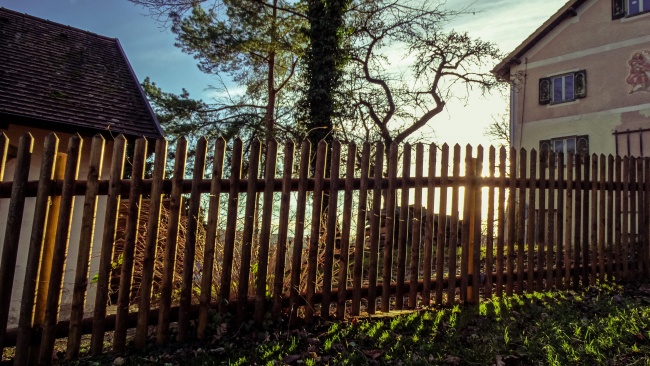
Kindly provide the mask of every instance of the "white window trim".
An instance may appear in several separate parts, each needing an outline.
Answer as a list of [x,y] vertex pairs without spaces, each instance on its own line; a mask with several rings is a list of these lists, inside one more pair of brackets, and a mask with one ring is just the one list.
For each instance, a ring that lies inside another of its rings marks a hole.
[[[569,76],[574,77],[573,73],[566,73],[562,74],[557,74],[554,76],[550,76],[551,92],[550,99],[550,105],[556,105],[570,103],[578,99],[575,96],[575,91],[572,99],[565,99],[566,93],[566,85],[565,78]],[[562,79],[562,100],[558,101],[554,100],[555,93],[554,91],[555,85],[554,81],[557,79]],[[573,81],[575,84],[575,77]]]
[[622,19],[639,16],[646,13],[650,12],[650,9],[644,9],[643,6],[643,0],[636,0],[637,1],[639,2],[639,12],[634,14],[630,14],[630,2],[634,0],[625,0],[625,17]]

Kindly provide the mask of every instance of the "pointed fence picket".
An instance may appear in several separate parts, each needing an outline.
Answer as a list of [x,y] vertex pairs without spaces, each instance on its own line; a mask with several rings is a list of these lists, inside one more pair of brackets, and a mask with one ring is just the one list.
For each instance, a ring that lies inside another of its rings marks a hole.
[[[180,139],[174,148],[174,161],[167,162],[167,141],[160,139],[150,151],[144,138],[129,141],[121,135],[110,142],[111,153],[104,152],[105,140],[97,135],[86,153],[79,135],[69,141],[66,169],[62,180],[54,176],[58,139],[51,134],[45,142],[39,181],[27,180],[34,138],[27,134],[21,138],[12,182],[0,183],[0,202],[10,209],[0,268],[0,293],[10,293],[15,281],[25,280],[19,310],[7,295],[0,304],[0,348],[15,346],[15,364],[51,363],[55,338],[68,337],[68,360],[79,356],[82,334],[92,334],[90,351],[95,355],[104,352],[105,332],[114,330],[112,349],[119,352],[125,348],[129,329],[135,328],[135,346],[145,347],[151,326],[156,325],[156,343],[168,343],[170,324],[177,321],[178,342],[190,338],[191,321],[197,319],[197,337],[207,337],[211,313],[236,313],[236,321],[261,323],[269,312],[273,318],[286,314],[292,326],[300,316],[310,323],[317,316],[338,318],[443,304],[474,303],[486,298],[545,290],[577,289],[606,281],[619,281],[650,275],[650,209],[650,158],[616,157],[488,148],[479,147],[368,144],[319,143],[312,156],[312,146],[304,141],[298,150],[293,141],[282,144],[272,140],[252,142],[198,139],[188,160],[188,140]],[[75,273],[69,321],[59,317],[64,267]],[[38,286],[41,253],[50,250],[46,235],[54,236],[54,248],[47,287]],[[33,225],[29,238],[20,237],[20,226],[27,197],[37,197],[30,212]],[[109,314],[109,284],[119,278],[116,314]],[[128,197],[125,227],[118,227],[119,199]],[[4,135],[0,140],[0,173],[4,173],[8,140]],[[69,243],[72,220],[80,220],[78,243]],[[35,316],[38,299],[47,298],[44,321]],[[15,263],[21,241],[28,252],[26,265]],[[110,158],[110,179],[100,180],[103,158]],[[92,276],[97,288],[94,300],[86,299]],[[75,195],[84,199],[83,210],[74,210]],[[124,245],[114,250],[117,231],[124,237]],[[79,164],[86,164],[88,175],[78,179]],[[78,245],[75,258],[66,256],[70,245]],[[91,256],[93,245],[100,247],[98,259]],[[18,324],[9,324],[9,314],[17,314]],[[49,225],[52,214],[59,218],[56,228]],[[94,230],[100,232],[101,241],[92,242]],[[140,212],[143,198],[148,200],[148,210]],[[126,162],[130,163],[129,178],[123,176]],[[97,212],[104,212],[105,220],[95,220]],[[27,268],[16,278],[16,268]],[[59,207],[48,203],[60,199]],[[92,309],[92,319],[84,309]]]

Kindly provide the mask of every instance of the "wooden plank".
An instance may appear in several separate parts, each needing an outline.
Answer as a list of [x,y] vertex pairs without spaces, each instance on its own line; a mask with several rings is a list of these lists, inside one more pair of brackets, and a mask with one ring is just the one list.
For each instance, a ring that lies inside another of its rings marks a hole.
[[318,145],[316,159],[314,178],[315,182],[313,193],[313,200],[311,230],[309,243],[308,258],[305,319],[305,322],[309,324],[313,321],[315,301],[316,282],[317,276],[318,256],[322,219],[323,182],[325,177],[325,170],[327,154],[327,143],[321,139]]
[[506,173],[506,160],[507,156],[506,149],[503,145],[500,149],[499,158],[499,175],[500,179],[499,183],[498,208],[498,215],[497,254],[496,271],[497,275],[496,280],[496,295],[500,298],[502,295],[503,288],[504,260],[505,238],[505,226],[506,228],[505,212],[506,194],[505,189],[507,180]]
[[644,166],[644,205],[643,203],[644,211],[644,215],[643,219],[645,232],[643,236],[644,248],[643,254],[644,272],[644,276],[650,276],[650,158],[645,157],[643,162]]
[[[172,178],[172,190],[169,198],[170,206],[163,260],[163,274],[161,280],[158,321],[156,329],[156,344],[161,345],[167,343],[169,336],[169,330],[172,296],[174,290],[173,281],[174,271],[176,264],[176,251],[181,210],[184,205],[181,193],[181,185],[185,174],[187,153],[187,140],[182,136],[177,142],[175,156],[174,168]],[[233,148],[233,165],[236,160],[236,150]],[[224,274],[226,265],[226,254],[224,251]],[[236,175],[237,169],[232,169],[233,175]]]
[[[344,320],[346,307],[346,292],[348,281],[348,274],[350,254],[350,242],[352,215],[353,193],[354,176],[357,150],[356,144],[352,142],[348,144],[347,155],[343,210],[343,219],[341,233],[339,261],[337,311],[337,319]],[[356,231],[366,231],[357,226]]]
[[[384,227],[386,231],[384,246],[382,268],[383,266],[381,311],[386,312],[390,311],[390,284],[392,281],[392,267],[393,261],[392,257],[394,245],[394,232],[395,224],[394,219],[396,196],[396,192],[398,153],[398,144],[392,143],[389,148],[388,165],[388,176],[389,184],[386,193],[386,199],[384,203],[386,212],[386,219]],[[405,252],[405,242],[399,241],[398,270],[396,288],[396,305],[397,309],[401,310],[403,306],[404,280],[404,260],[403,251]],[[402,180],[404,181],[404,175],[408,176],[408,172],[410,167],[410,161],[411,147],[407,143],[404,148],[404,168]],[[408,200],[406,210],[406,216],[400,215],[400,238],[401,240],[404,217],[408,222]],[[404,198],[406,190],[402,190],[402,204],[404,204]],[[400,211],[404,214],[404,206]]]
[[[56,232],[53,258],[46,304],[46,312],[44,321],[38,360],[38,364],[50,364],[53,358],[56,325],[58,321],[58,316],[64,269],[67,253],[69,236],[74,204],[74,194],[75,186],[78,175],[79,163],[82,146],[82,138],[76,133],[69,140],[67,151],[68,156],[65,169],[58,223]],[[29,149],[31,153],[32,139],[25,136],[25,140],[29,140]],[[3,287],[2,293],[10,293],[10,288]],[[9,210],[9,221],[15,213]],[[19,145],[19,152],[25,154],[26,150],[21,149]],[[6,240],[4,250],[5,252],[8,248]],[[23,217],[21,212],[15,216]]]
[[126,225],[124,247],[122,255],[122,264],[120,272],[120,276],[116,314],[116,325],[113,340],[113,349],[117,352],[123,352],[126,346],[127,326],[127,320],[129,312],[131,292],[131,286],[134,264],[135,248],[139,227],[142,190],[142,180],[144,177],[144,173],[147,145],[147,141],[144,137],[136,140],[132,165],[132,173],[128,207],[128,217]]
[[118,135],[113,142],[113,149],[109,181],[109,190],[106,202],[105,219],[103,228],[101,250],[94,306],[92,335],[91,338],[91,355],[97,356],[103,353],[106,310],[109,292],[109,277],[112,269],[113,249],[121,194],[122,194],[120,182],[123,175],[125,155],[126,140],[123,135]]
[[517,158],[516,149],[512,148],[510,150],[510,167],[508,203],[507,240],[506,266],[507,270],[506,296],[512,296],[513,292],[513,288],[514,266],[513,259],[516,255],[515,253],[516,227],[515,223],[516,217],[516,210],[515,203],[517,175]]
[[[473,188],[475,196],[474,202],[475,202],[474,212],[472,225],[473,229],[473,239],[474,243],[472,252],[473,256],[470,259],[469,267],[471,271],[473,283],[474,284],[471,288],[471,297],[469,298],[469,302],[475,304],[479,303],[480,285],[479,287],[480,279],[481,249],[482,215],[482,187],[475,183]],[[482,175],[484,154],[483,145],[477,146],[476,164],[474,176],[480,178]]]
[[273,300],[272,315],[275,320],[281,315],[282,307],[282,301],[284,289],[285,267],[285,261],[288,244],[289,218],[291,207],[291,187],[290,187],[293,169],[295,150],[295,145],[293,141],[286,141],[284,149],[282,191],[280,199],[280,215],[279,220],[277,249],[275,267],[273,293]]
[[305,140],[301,146],[299,172],[299,180],[296,210],[296,221],[291,263],[290,302],[291,312],[290,323],[293,327],[297,322],[297,312],[300,300],[300,284],[302,265],[302,257],[304,249],[305,214],[306,208],[307,189],[310,167],[311,145],[309,141]]
[[582,191],[581,187],[582,183],[582,158],[581,154],[575,154],[573,158],[575,162],[574,181],[574,209],[573,216],[574,220],[573,225],[573,269],[574,267],[573,274],[572,285],[574,290],[578,290],[582,271],[582,262],[581,258],[582,248],[582,237],[581,233],[582,223]]
[[[271,138],[267,140],[266,146],[264,174],[265,188],[263,197],[262,220],[258,249],[258,266],[256,280],[255,299],[254,320],[256,325],[260,326],[263,322],[265,313],[267,310],[265,305],[266,301],[267,286],[267,277],[269,257],[269,251],[271,236],[271,227],[273,218],[274,202],[273,182],[276,174],[277,156],[278,145],[275,139]],[[281,246],[278,241],[277,248]]]
[[[261,144],[259,139],[256,138],[251,141],[248,165],[247,187],[244,217],[244,225],[242,235],[242,241],[240,251],[240,268],[237,287],[237,298],[239,303],[247,303],[248,299],[251,264],[253,234],[255,223],[257,199],[257,195],[256,186],[258,179],[261,151]],[[245,306],[237,306],[236,322],[241,325],[249,317]]]
[[577,228],[582,231],[582,261],[581,259],[582,266],[581,270],[582,274],[582,284],[584,287],[588,286],[590,274],[589,266],[590,246],[590,240],[589,236],[590,232],[589,227],[590,220],[589,216],[590,212],[589,205],[590,207],[590,198],[589,200],[590,191],[587,187],[589,186],[590,174],[589,154],[581,154],[580,158],[583,164],[583,171],[582,202],[582,228]]
[[598,192],[597,188],[598,176],[598,158],[596,154],[593,154],[591,158],[592,165],[591,172],[591,200],[590,204],[591,210],[591,233],[590,242],[591,242],[589,263],[591,267],[590,284],[592,286],[596,285],[598,257],[598,218],[597,214],[598,208]]
[[330,319],[330,311],[332,284],[334,253],[334,246],[336,237],[338,200],[338,191],[337,186],[339,182],[341,154],[340,155],[341,146],[339,140],[333,140],[331,147],[330,180],[330,188],[328,194],[328,199],[325,235],[325,246],[323,264],[323,282],[321,306],[321,316],[325,319]]
[[568,153],[566,160],[566,182],[565,217],[564,251],[564,271],[565,269],[564,277],[565,279],[564,284],[564,288],[569,288],[571,284],[572,250],[572,238],[573,216],[573,183],[574,171],[573,167],[574,157],[573,153]]
[[[420,256],[422,222],[422,198],[423,178],[424,156],[424,147],[420,142],[416,146],[415,182],[414,203],[414,215],[412,227],[411,255],[410,264],[410,275],[409,279],[410,283],[409,292],[409,308],[414,309],[416,306]],[[430,281],[425,277],[425,283]]]
[[[486,251],[485,268],[486,278],[484,291],[484,295],[486,299],[492,298],[493,284],[494,280],[493,276],[494,266],[494,228],[495,206],[495,185],[491,184],[488,188],[488,202],[486,230]],[[488,154],[488,174],[491,179],[495,179],[496,157],[496,150],[494,146],[490,146]]]
[[243,145],[241,139],[237,138],[233,141],[231,160],[230,179],[230,188],[228,194],[227,221],[224,242],[221,281],[218,299],[219,314],[225,314],[227,310],[227,304],[230,300],[231,296],[231,285],[234,251],[236,237],[240,194],[239,189],[239,184],[241,180],[242,162],[242,155]]
[[357,214],[357,229],[355,239],[353,277],[353,292],[351,308],[351,316],[358,316],[360,312],[361,290],[363,271],[363,254],[366,238],[366,232],[367,205],[369,177],[370,153],[370,144],[365,141],[362,147],[360,174],[360,183]]
[[377,269],[378,251],[380,238],[381,216],[381,198],[382,198],[380,181],[382,177],[384,163],[383,159],[384,155],[384,143],[378,142],[375,149],[375,162],[373,176],[373,180],[374,186],[373,190],[372,211],[370,218],[370,225],[371,229],[370,236],[370,242],[368,268],[368,305],[367,310],[368,314],[374,314],[376,309],[376,295]]
[[[557,198],[557,213],[555,216],[556,227],[555,238],[556,245],[555,252],[555,283],[557,289],[563,289],[564,287],[563,281],[564,243],[564,212],[565,204],[564,199],[565,195],[564,186],[565,177],[564,156],[563,152],[556,154],[552,153],[549,157],[549,165],[557,166],[557,185],[558,187],[556,196]],[[550,249],[552,245],[549,245],[549,251]]]
[[[552,243],[553,233],[552,229],[554,221],[553,210],[554,212],[554,198],[553,193],[555,188],[553,184],[549,189],[548,204],[546,200],[547,180],[546,172],[549,170],[549,179],[550,177],[549,150],[541,150],[539,156],[539,180],[540,184],[537,193],[538,210],[536,220],[536,233],[535,242],[537,245],[537,261],[538,277],[535,285],[536,291],[541,291],[545,289],[545,284],[544,280],[546,279],[546,286],[551,287],[552,272],[553,266],[552,259],[547,258],[547,253],[553,253]],[[554,169],[553,171],[553,182],[554,184]],[[531,163],[535,160],[531,158]],[[548,215],[548,221],[545,219]]]
[[438,227],[436,241],[436,292],[435,305],[442,305],[443,299],[443,285],[444,269],[445,249],[447,246],[446,234],[447,220],[447,197],[449,161],[449,147],[447,144],[443,144],[441,152],[441,161],[440,165],[441,171],[440,197],[439,202]]
[[88,276],[91,250],[93,242],[97,204],[99,180],[102,170],[102,165],[104,154],[105,140],[99,133],[92,138],[90,154],[88,161],[87,188],[84,200],[84,205],[83,209],[75,277],[73,296],[71,306],[70,323],[67,343],[66,360],[72,360],[78,358],[81,342],[81,323],[83,319],[86,294],[88,283]]
[[607,158],[607,183],[608,187],[607,194],[607,238],[606,243],[607,249],[606,253],[608,258],[607,263],[607,279],[612,282],[615,270],[614,263],[615,254],[616,256],[614,241],[614,198],[616,189],[615,188],[614,173],[615,167],[614,158],[610,153]]
[[[526,267],[528,272],[526,288],[528,293],[533,293],[535,290],[534,278],[535,266],[535,221],[536,195],[535,189],[531,188],[528,191],[527,235],[527,241],[528,251]],[[530,172],[529,177],[534,180],[537,175],[536,163],[537,161],[537,153],[535,149],[532,149],[530,153],[530,166],[529,170]],[[543,273],[543,267],[539,265],[538,272],[540,277],[537,282],[541,282],[541,274]]]
[[29,350],[32,336],[33,317],[36,293],[39,274],[39,265],[47,222],[48,211],[50,206],[50,200],[49,193],[53,183],[59,140],[54,133],[50,133],[45,138],[41,164],[38,191],[35,206],[25,273],[24,285],[22,294],[14,361],[14,365],[28,365],[30,354]]
[[[405,272],[406,264],[406,259],[409,213],[409,189],[402,189],[400,206],[398,234],[398,252],[396,280],[396,308],[399,310],[403,309]],[[410,177],[411,157],[411,145],[407,143],[404,145],[402,169],[402,185],[404,186]],[[389,158],[389,187],[388,191],[389,195],[394,188],[396,184],[390,185],[390,181],[396,182],[397,168],[397,155],[395,152],[394,161]],[[391,197],[394,203],[396,199],[396,192],[394,192],[395,196],[387,197],[387,210],[386,223],[387,234],[386,243],[390,242],[392,245],[392,235],[388,234],[394,232],[387,227],[390,221],[388,213],[391,213],[397,210],[389,210],[388,207]],[[392,255],[392,246],[386,244],[384,248],[389,247],[390,250],[385,251],[385,257]],[[391,175],[391,164],[395,165],[394,171],[395,175]],[[386,277],[390,283],[390,268]],[[396,223],[392,222],[393,226]],[[384,272],[386,270],[384,265]]]
[[200,181],[204,178],[207,148],[207,138],[201,137],[197,143],[194,156],[194,164],[192,178],[192,188],[189,199],[188,214],[184,248],[181,289],[180,291],[179,314],[177,325],[177,342],[184,342],[188,340],[190,327],[190,310],[192,303],[193,290],[195,286],[194,281],[195,256],[197,240],[197,233],[199,222],[201,195],[199,188]]
[[474,202],[474,187],[472,183],[474,176],[475,169],[473,164],[472,155],[472,147],[468,143],[465,150],[465,170],[466,184],[464,185],[463,214],[461,240],[461,264],[460,273],[461,277],[460,292],[460,301],[467,304],[468,298],[469,257],[472,256],[470,244],[471,244],[471,219]]
[[[33,147],[33,136],[27,132],[20,137],[18,148],[11,194],[11,198],[9,206],[1,260],[0,265],[0,293],[5,294],[10,294],[12,293],[20,235],[23,219],[23,214],[26,195],[25,189],[28,178],[29,169]],[[6,329],[9,316],[11,296],[2,296],[0,303],[0,355],[4,351]]]
[[599,161],[599,183],[600,187],[599,192],[598,217],[599,230],[598,233],[598,253],[599,275],[599,279],[600,283],[604,282],[606,270],[605,264],[606,248],[605,236],[607,228],[606,215],[606,208],[607,196],[605,184],[607,171],[606,166],[606,158],[604,154],[601,154]]
[[643,260],[643,255],[645,244],[645,232],[647,228],[644,224],[644,219],[646,207],[644,205],[644,194],[643,181],[644,177],[643,162],[643,158],[639,157],[635,158],[636,164],[636,185],[635,183],[636,190],[637,206],[638,210],[634,218],[635,219],[638,231],[635,231],[636,238],[635,243],[635,248],[636,276],[642,276],[645,271],[645,264]]
[[150,198],[149,216],[147,223],[147,233],[145,239],[145,247],[143,255],[142,274],[139,295],[137,324],[136,328],[135,343],[136,348],[141,349],[145,347],[147,342],[149,322],[148,315],[151,305],[151,299],[152,287],[154,276],[154,269],[159,238],[159,226],[161,212],[163,189],[163,183],[167,159],[167,141],[163,138],[156,139],[155,150],[155,156],[152,179],[152,184]]
[[630,182],[630,164],[629,157],[625,156],[623,159],[622,190],[621,202],[622,204],[622,211],[619,211],[622,217],[621,236],[621,243],[622,275],[622,279],[629,279],[629,264],[628,260],[629,254],[629,232],[630,228],[629,221],[629,196],[630,192],[629,188]]
[[221,184],[223,176],[226,142],[223,138],[218,138],[215,143],[212,167],[211,185],[209,197],[206,236],[204,247],[202,270],[199,315],[197,329],[197,338],[204,339],[208,324],[209,311],[211,306],[212,298],[213,279],[216,242],[218,238],[218,226],[220,210],[221,196]]
[[[542,216],[547,216],[547,227],[545,240],[542,245],[546,250],[546,259],[542,259],[546,265],[546,284],[545,288],[549,290],[553,288],[554,282],[556,282],[555,278],[561,278],[562,276],[555,273],[560,268],[560,262],[562,253],[554,250],[553,244],[558,239],[556,246],[561,245],[561,220],[555,212],[557,207],[559,209],[562,207],[559,201],[555,206],[555,197],[557,196],[558,200],[562,197],[559,191],[555,195],[556,175],[556,160],[555,155],[552,151],[548,156],[547,160],[549,163],[549,173],[548,184],[549,188],[548,193],[547,214]],[[554,257],[556,258],[555,263],[556,271],[553,270],[554,266]],[[556,222],[558,233],[555,232],[556,228]]]
[[429,146],[428,177],[427,190],[426,219],[424,245],[423,272],[423,277],[422,304],[428,307],[431,303],[431,286],[433,257],[432,259],[435,232],[434,231],[434,218],[435,190],[436,188],[434,178],[436,174],[437,147],[434,143]]
[[523,294],[524,277],[525,235],[525,225],[526,215],[525,211],[526,203],[526,186],[525,182],[527,166],[527,152],[524,148],[520,149],[519,166],[519,173],[518,206],[517,212],[518,217],[517,222],[517,265],[516,269],[517,273],[517,294]]
[[621,194],[622,188],[622,161],[620,156],[617,156],[615,160],[615,203],[614,242],[614,249],[615,267],[614,271],[616,280],[619,281],[623,279],[622,252],[622,216],[621,212],[622,208],[622,198]]
[[447,295],[447,304],[455,304],[456,285],[457,253],[459,214],[459,203],[460,199],[458,178],[460,177],[460,144],[454,145],[454,150],[452,172],[452,193],[451,216],[451,220],[450,224],[451,230],[449,242],[449,257],[448,270],[449,268]]

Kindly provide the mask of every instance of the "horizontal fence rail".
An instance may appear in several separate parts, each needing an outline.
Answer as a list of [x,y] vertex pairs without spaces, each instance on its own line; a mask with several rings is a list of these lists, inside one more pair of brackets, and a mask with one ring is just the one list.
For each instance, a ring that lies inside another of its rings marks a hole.
[[[51,363],[56,338],[67,338],[66,359],[78,358],[84,334],[89,336],[91,354],[101,354],[110,338],[112,351],[124,351],[129,329],[135,329],[135,347],[145,347],[152,325],[157,344],[169,343],[170,325],[176,323],[178,342],[186,341],[192,331],[200,338],[207,336],[210,314],[231,312],[239,323],[250,320],[260,325],[266,316],[287,316],[291,324],[313,321],[314,317],[339,318],[425,306],[477,302],[487,298],[549,290],[576,289],[605,281],[620,281],[650,274],[649,234],[650,214],[650,159],[646,158],[570,154],[465,146],[356,144],[294,142],[199,140],[191,147],[183,137],[170,147],[165,139],[128,141],[122,136],[107,142],[100,135],[86,141],[77,135],[71,138],[63,154],[55,134],[38,143],[27,133],[19,139],[16,157],[7,158],[9,139],[0,135],[0,179],[0,211],[7,215],[6,223],[0,223],[0,234],[4,233],[0,270],[0,350],[12,346],[15,365]],[[29,180],[30,169],[38,172],[38,180]]]

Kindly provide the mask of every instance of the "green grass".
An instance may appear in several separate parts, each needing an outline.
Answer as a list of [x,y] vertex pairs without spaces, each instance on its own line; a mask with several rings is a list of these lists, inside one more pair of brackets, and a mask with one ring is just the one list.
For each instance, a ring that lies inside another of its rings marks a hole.
[[[650,365],[650,292],[644,289],[649,285],[636,283],[623,287],[602,286],[590,288],[581,293],[539,293],[489,301],[476,306],[459,306],[421,311],[390,318],[357,319],[343,323],[322,321],[315,325],[289,330],[285,324],[273,324],[262,330],[229,328],[229,332],[221,338],[180,347],[172,345],[164,349],[153,347],[143,352],[124,355],[128,365],[179,364],[218,365],[272,365],[285,363],[311,365],[329,364],[336,365],[425,365],[436,364],[491,365],[501,361],[508,365],[605,365]],[[101,364],[113,360],[114,356],[107,356],[102,359],[85,359],[74,364]]]

